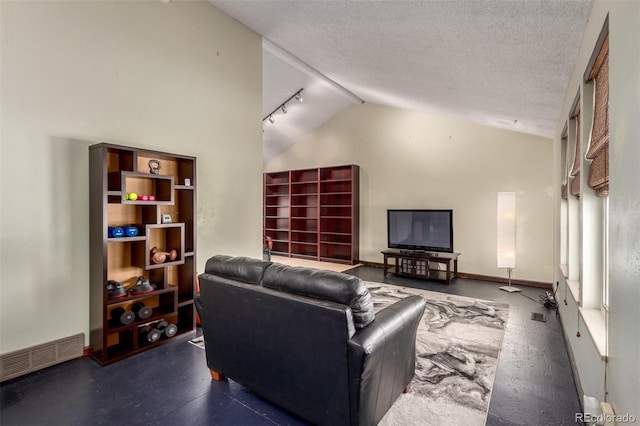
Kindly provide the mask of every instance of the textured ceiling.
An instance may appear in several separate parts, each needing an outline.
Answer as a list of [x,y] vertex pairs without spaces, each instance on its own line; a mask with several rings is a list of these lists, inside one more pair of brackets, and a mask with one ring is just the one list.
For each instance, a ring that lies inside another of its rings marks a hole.
[[[367,102],[468,120],[491,126],[551,137],[557,123],[565,93],[593,0],[564,0],[542,1],[529,0],[373,1],[209,1],[216,6],[287,52]],[[263,61],[265,114],[289,97],[271,89],[279,84],[275,80],[287,81],[283,73],[271,72],[278,67],[267,52]],[[300,126],[300,134],[304,134],[306,126]],[[294,92],[300,88],[292,86],[289,91]],[[286,92],[280,81],[279,90]]]

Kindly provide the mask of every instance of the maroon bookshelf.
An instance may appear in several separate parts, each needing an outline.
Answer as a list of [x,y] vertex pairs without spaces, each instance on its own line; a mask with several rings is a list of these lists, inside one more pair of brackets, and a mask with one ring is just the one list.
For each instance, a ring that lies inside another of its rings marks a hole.
[[359,257],[359,167],[355,165],[338,166],[264,173],[264,233],[273,239],[273,253],[275,254],[321,261],[356,264]]
[[290,187],[289,172],[264,173],[264,187],[263,222],[264,234],[272,238],[273,244],[272,253],[278,255],[288,255],[290,238],[289,234],[290,226]]

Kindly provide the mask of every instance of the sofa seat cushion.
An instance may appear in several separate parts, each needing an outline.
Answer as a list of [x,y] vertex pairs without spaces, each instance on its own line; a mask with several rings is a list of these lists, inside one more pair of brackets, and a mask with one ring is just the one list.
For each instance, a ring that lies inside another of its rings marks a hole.
[[264,287],[286,292],[334,302],[349,306],[352,312],[355,328],[364,328],[375,319],[374,306],[368,289],[360,278],[336,272],[305,267],[293,267],[277,263],[274,263],[266,269],[262,281]]
[[244,257],[235,257],[224,255],[216,255],[207,260],[205,267],[205,273],[232,279],[246,283],[259,285],[262,279],[265,269],[272,263],[261,260]]

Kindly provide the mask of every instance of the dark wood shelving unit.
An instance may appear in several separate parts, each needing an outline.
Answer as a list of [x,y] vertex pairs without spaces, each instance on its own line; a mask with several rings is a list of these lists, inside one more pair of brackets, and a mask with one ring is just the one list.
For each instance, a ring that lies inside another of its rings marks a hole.
[[[196,157],[109,144],[97,144],[89,147],[90,190],[90,354],[100,365],[106,365],[155,347],[177,336],[193,331],[195,327],[194,293],[196,276]],[[107,283],[111,280],[121,283],[129,291],[142,276],[154,286],[154,291],[135,295],[128,292],[124,298],[108,298]],[[162,320],[177,325],[177,333],[171,337],[162,336],[157,342],[148,342],[140,337],[140,328]],[[115,309],[133,310],[133,304],[142,302],[153,311],[147,318],[136,317],[131,323],[123,324],[111,318],[111,312]],[[176,259],[155,264],[150,258],[153,246],[162,251],[176,250]],[[138,235],[131,237],[114,237],[109,235],[108,228],[134,226],[138,229]],[[158,160],[161,166],[157,174],[150,172],[149,160]],[[127,196],[134,192],[140,197],[134,201]],[[162,223],[165,215],[171,216],[171,223]],[[153,196],[153,200],[142,200],[142,195]]]
[[319,188],[318,179],[318,169],[307,169],[305,170],[295,170],[290,172],[291,192],[290,250],[290,255],[302,258],[306,258],[316,260],[318,257],[318,225],[319,221],[318,210],[318,192]]
[[321,168],[319,172],[320,184],[320,215],[321,219],[320,226],[320,260],[348,262],[352,264],[357,262],[359,255],[359,240],[358,236],[359,220],[359,167],[354,165]]
[[272,238],[273,244],[272,254],[288,255],[290,238],[289,234],[290,220],[290,187],[289,172],[264,173],[264,234]]
[[338,166],[264,173],[264,233],[273,239],[274,245],[273,253],[294,257],[306,258],[314,260],[354,264],[358,262],[359,254],[359,167],[355,165]]

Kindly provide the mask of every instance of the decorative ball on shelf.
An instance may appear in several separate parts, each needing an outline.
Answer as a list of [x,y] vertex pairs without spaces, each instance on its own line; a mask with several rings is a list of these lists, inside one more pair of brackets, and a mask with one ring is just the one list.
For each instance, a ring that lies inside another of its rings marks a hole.
[[145,195],[142,195],[141,198],[142,201],[147,201],[149,200],[149,196]]
[[151,195],[149,195],[148,198],[149,201],[155,201],[155,196]]
[[138,199],[138,195],[136,193],[132,192],[131,193],[127,193],[125,197],[128,200],[136,200]]
[[151,161],[150,159],[148,164],[150,169],[150,173],[153,174],[159,174],[159,171],[161,167],[161,163],[157,160],[153,159]]

